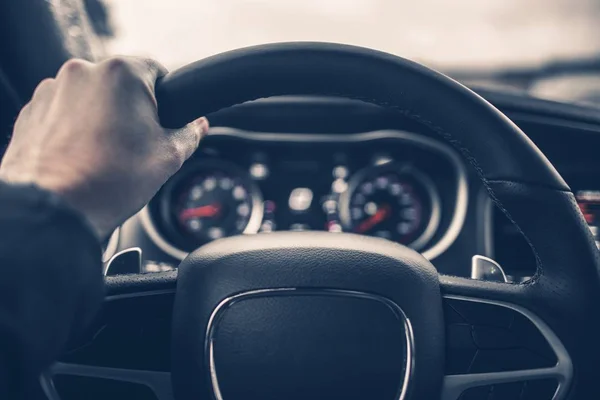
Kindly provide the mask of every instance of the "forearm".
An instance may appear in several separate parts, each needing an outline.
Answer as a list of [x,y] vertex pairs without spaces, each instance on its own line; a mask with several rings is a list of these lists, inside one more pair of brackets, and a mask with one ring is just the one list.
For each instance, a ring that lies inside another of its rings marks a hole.
[[69,337],[81,328],[94,314],[102,299],[101,250],[99,243],[84,219],[53,194],[33,187],[16,186],[0,183],[0,358],[0,392],[17,393],[24,383],[38,376],[62,351]]

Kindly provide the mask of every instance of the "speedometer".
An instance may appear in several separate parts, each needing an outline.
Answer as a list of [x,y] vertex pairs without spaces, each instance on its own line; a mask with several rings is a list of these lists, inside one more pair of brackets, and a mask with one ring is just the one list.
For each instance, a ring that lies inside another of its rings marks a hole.
[[351,178],[347,191],[340,197],[340,218],[345,230],[360,234],[382,237],[408,246],[417,249],[421,249],[431,240],[439,225],[441,210],[439,196],[432,181],[424,174],[413,168],[390,163],[384,165],[364,169]]
[[187,168],[178,175],[163,191],[167,195],[163,198],[161,213],[173,235],[181,238],[188,248],[192,249],[210,241],[229,236],[245,233],[257,233],[262,219],[263,206],[262,197],[258,188],[245,172],[228,163],[203,161]]

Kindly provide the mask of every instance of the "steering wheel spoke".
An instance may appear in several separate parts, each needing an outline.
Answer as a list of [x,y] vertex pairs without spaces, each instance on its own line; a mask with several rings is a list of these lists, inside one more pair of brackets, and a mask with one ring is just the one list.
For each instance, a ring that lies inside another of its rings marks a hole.
[[[558,366],[550,368],[491,373],[456,375],[448,375],[444,377],[441,400],[455,400],[463,396],[477,396],[483,399],[489,398],[489,394],[501,390],[506,391],[510,390],[515,399],[523,398],[555,400],[564,399],[567,392],[568,384],[564,380],[564,376]],[[524,397],[525,392],[528,397]]]
[[461,278],[442,276],[440,280],[442,286],[446,331],[446,365],[442,388],[442,400],[453,400],[461,398],[484,398],[492,393],[502,393],[503,398],[553,400],[566,398],[573,376],[573,363],[564,345],[555,333],[538,315],[521,305],[529,294],[526,286],[503,283],[475,281]]
[[[55,363],[48,372],[41,377],[41,387],[49,400],[61,400],[61,397],[56,388],[56,381],[58,377],[65,376],[71,379],[74,377],[87,378],[92,378],[96,380],[103,380],[111,382],[120,382],[137,386],[143,386],[152,392],[152,398],[158,400],[174,400],[171,384],[171,374],[167,372],[137,370],[94,366],[63,363]],[[119,393],[113,393],[115,396]]]

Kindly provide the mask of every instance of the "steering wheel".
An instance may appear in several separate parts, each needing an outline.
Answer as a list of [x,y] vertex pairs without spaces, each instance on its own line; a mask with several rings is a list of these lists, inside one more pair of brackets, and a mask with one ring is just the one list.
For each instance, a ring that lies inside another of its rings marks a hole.
[[[503,114],[478,95],[448,77],[400,57],[364,48],[324,43],[285,43],[235,50],[203,60],[166,75],[156,86],[160,118],[164,126],[176,128],[211,112],[254,99],[278,95],[326,95],[357,99],[394,110],[428,127],[457,148],[472,165],[494,201],[518,227],[534,251],[538,266],[536,275],[524,285],[489,282],[439,275],[433,265],[414,250],[385,240],[343,233],[287,232],[232,237],[213,242],[194,251],[179,265],[172,325],[172,382],[175,399],[371,399],[468,399],[485,392],[495,399],[581,398],[597,391],[597,364],[600,359],[600,327],[597,316],[600,292],[598,251],[568,185],[530,139]],[[109,292],[145,291],[145,277],[129,285],[121,279]]]

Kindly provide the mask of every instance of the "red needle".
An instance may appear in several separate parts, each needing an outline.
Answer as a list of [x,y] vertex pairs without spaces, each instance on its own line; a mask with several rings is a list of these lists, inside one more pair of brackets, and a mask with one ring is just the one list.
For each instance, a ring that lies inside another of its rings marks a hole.
[[192,218],[210,217],[214,217],[220,212],[221,208],[220,204],[215,203],[207,205],[183,210],[179,215],[180,220],[185,221]]
[[379,223],[386,219],[390,212],[390,207],[387,205],[382,205],[376,213],[358,225],[354,230],[359,233],[363,233],[369,230]]

